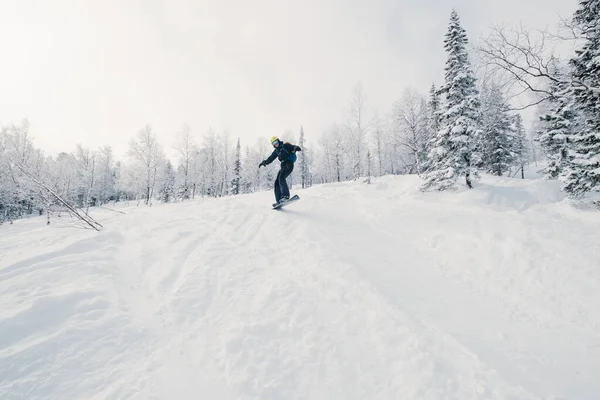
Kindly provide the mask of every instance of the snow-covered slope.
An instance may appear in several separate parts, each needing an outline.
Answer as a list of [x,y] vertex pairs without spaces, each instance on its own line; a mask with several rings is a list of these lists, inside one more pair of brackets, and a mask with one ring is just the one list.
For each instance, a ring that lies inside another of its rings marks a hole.
[[597,212],[574,209],[562,201],[553,183],[488,177],[475,189],[458,193],[419,193],[416,177],[381,177],[369,185],[357,182],[326,185],[296,191],[303,199],[281,211],[270,210],[271,192],[219,199],[206,199],[171,205],[122,209],[126,215],[106,210],[93,211],[106,228],[101,233],[69,227],[64,219],[46,227],[41,218],[0,226],[0,399],[405,399],[600,399],[600,217]]

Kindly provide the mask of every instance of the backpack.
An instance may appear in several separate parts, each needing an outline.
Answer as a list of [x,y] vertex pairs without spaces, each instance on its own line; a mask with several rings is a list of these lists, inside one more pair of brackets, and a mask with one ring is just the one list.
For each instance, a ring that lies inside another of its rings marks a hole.
[[282,146],[281,151],[283,151],[289,154],[288,158],[281,161],[291,161],[294,163],[296,162],[297,158],[297,156],[295,152],[292,153],[287,151],[284,146],[286,145],[290,145],[292,144],[288,142],[284,142]]

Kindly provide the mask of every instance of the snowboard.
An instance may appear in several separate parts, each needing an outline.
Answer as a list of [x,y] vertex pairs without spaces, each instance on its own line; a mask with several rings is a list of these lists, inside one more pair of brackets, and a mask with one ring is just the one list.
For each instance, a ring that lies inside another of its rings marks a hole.
[[288,204],[299,200],[300,199],[298,195],[295,195],[286,201],[282,203],[273,203],[272,205],[273,209],[279,209]]

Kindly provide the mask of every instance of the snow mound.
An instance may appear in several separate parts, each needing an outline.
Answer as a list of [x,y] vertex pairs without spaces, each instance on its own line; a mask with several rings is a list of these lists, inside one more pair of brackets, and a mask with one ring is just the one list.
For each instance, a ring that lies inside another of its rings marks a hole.
[[448,193],[421,193],[419,178],[412,176],[385,176],[367,183],[357,181],[317,186],[297,192],[302,200],[279,211],[270,210],[271,192],[127,209],[125,215],[98,209],[93,214],[106,227],[101,233],[74,228],[56,220],[48,227],[39,217],[0,227],[0,399],[259,399],[564,399],[589,400],[600,398],[600,285],[598,215],[569,207],[551,181],[485,177],[474,189]]
[[493,209],[499,211],[521,211],[533,207],[542,207],[562,202],[565,198],[564,194],[560,190],[560,184],[556,181],[548,181],[540,179],[536,180],[527,180],[484,176],[477,186],[477,190],[462,191],[462,196],[457,197],[457,202],[472,205],[478,205],[489,209]]

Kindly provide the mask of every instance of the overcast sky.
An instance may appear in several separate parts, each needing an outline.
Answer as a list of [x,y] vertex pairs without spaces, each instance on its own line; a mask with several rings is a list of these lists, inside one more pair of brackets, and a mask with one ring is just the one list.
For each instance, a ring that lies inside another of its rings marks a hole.
[[256,0],[250,1],[206,0],[0,0],[0,47],[3,51],[0,66],[0,123],[18,122],[25,117],[29,118],[36,145],[53,154],[59,151],[72,151],[77,143],[93,147],[110,143],[120,157],[126,150],[128,139],[149,123],[167,150],[172,146],[174,134],[186,123],[199,138],[211,126],[220,131],[226,129],[246,143],[292,130],[297,133],[303,124],[308,139],[320,134],[333,123],[340,122],[355,83],[362,82],[368,110],[386,113],[405,87],[412,86],[426,93],[433,81],[441,85],[445,59],[443,40],[452,7],[456,9],[471,41],[486,33],[491,24],[500,22],[515,23],[522,21],[533,28],[556,24],[559,15],[571,16],[577,0],[314,0],[294,1]]

